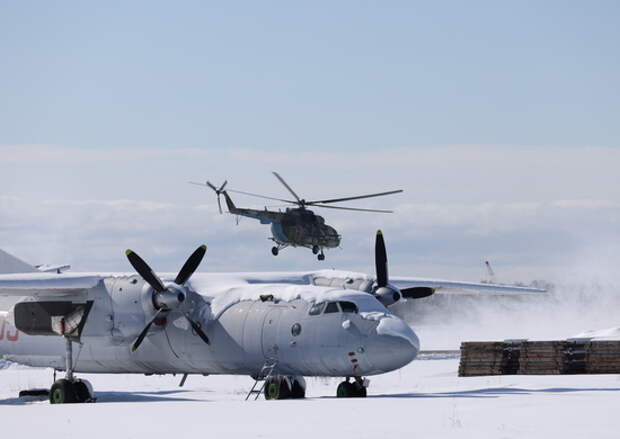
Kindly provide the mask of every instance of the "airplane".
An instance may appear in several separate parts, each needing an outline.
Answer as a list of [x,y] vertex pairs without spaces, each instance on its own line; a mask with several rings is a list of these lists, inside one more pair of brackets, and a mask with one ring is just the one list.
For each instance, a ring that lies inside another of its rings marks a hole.
[[34,367],[47,367],[66,374],[52,384],[49,394],[50,403],[79,403],[95,401],[92,384],[76,377],[77,373],[183,374],[182,385],[189,374],[213,375],[226,374],[251,376],[256,382],[246,397],[264,395],[266,399],[304,398],[306,377],[345,377],[336,390],[336,397],[363,397],[367,395],[368,377],[396,370],[410,363],[420,353],[420,341],[412,328],[388,308],[396,303],[449,291],[505,294],[544,293],[541,289],[405,277],[389,278],[386,249],[382,233],[378,230],[375,241],[375,275],[345,271],[325,270],[291,273],[195,273],[206,253],[206,246],[197,247],[178,273],[157,275],[137,253],[127,249],[126,256],[136,273],[38,273],[23,263],[0,268],[0,296],[0,358]]
[[[282,249],[289,247],[305,247],[310,249],[320,262],[325,259],[324,249],[335,248],[340,245],[341,237],[333,227],[325,223],[324,218],[316,214],[307,207],[311,206],[325,208],[362,212],[393,213],[389,210],[367,209],[327,205],[345,201],[384,196],[404,192],[400,190],[394,190],[385,192],[340,198],[310,201],[300,198],[284,179],[276,172],[272,173],[296,200],[280,199],[247,192],[230,189],[226,190],[227,180],[218,188],[207,180],[206,183],[192,182],[188,183],[210,188],[216,192],[220,214],[223,214],[220,198],[223,194],[230,214],[248,217],[259,220],[261,224],[271,224],[272,240],[276,245],[271,248],[272,255],[277,256]],[[243,208],[237,208],[227,192],[232,192],[270,200],[278,201],[298,206],[294,208],[286,208],[285,212],[264,210]]]

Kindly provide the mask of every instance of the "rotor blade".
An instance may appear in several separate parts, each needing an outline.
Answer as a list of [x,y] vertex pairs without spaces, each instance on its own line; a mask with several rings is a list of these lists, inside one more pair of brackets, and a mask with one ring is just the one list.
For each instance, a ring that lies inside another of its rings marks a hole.
[[145,327],[139,335],[134,342],[131,347],[131,352],[135,352],[141,344],[146,336],[152,324],[159,315],[161,311],[162,310],[158,310],[154,316]]
[[387,258],[385,244],[382,233],[379,229],[376,234],[375,253],[375,257],[376,279],[378,287],[385,287],[388,283],[388,275]]
[[395,190],[379,193],[371,194],[356,196],[333,199],[322,200],[310,201],[306,202],[307,205],[312,205],[318,203],[332,203],[352,200],[369,198],[389,195],[403,192],[403,190]]
[[212,189],[216,192],[218,192],[218,190],[213,184],[208,181],[207,180],[206,185]]
[[162,282],[156,274],[152,270],[144,260],[133,251],[128,248],[125,253],[130,263],[137,272],[152,288],[158,292],[163,292],[165,288]]
[[345,210],[356,211],[365,212],[386,213],[393,213],[393,211],[391,210],[382,210],[372,209],[354,208],[346,207],[332,206],[317,204],[312,204],[313,207],[317,207],[334,209]]
[[226,179],[217,191],[219,192],[223,191],[223,190],[227,184],[227,180]]
[[187,182],[190,184],[197,185],[204,187],[205,187],[209,186],[207,181],[207,184],[198,182],[191,181]]
[[280,199],[278,198],[270,197],[252,193],[236,190],[229,189],[227,192],[237,193],[251,196],[266,199],[284,202],[292,204],[298,204],[296,201]]
[[206,245],[202,245],[197,248],[187,260],[179,272],[174,282],[179,285],[183,284],[189,279],[200,264],[206,252],[207,247]]
[[273,171],[273,173],[276,177],[286,188],[294,197],[296,199],[298,203],[303,204],[301,199],[299,197],[292,189],[277,172]]
[[217,199],[219,211],[220,214],[223,214],[223,212],[221,204],[220,196],[218,193],[217,198]]
[[188,314],[184,314],[186,318],[192,327],[192,328],[196,333],[207,345],[211,345],[211,341],[201,328],[201,326],[190,318]]

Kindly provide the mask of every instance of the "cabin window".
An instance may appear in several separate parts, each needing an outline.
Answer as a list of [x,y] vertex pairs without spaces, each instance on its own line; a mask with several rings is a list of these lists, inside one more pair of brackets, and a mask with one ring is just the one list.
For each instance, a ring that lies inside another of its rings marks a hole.
[[325,312],[325,314],[330,313],[336,313],[340,311],[338,306],[337,302],[329,302],[326,307]]
[[309,311],[309,315],[318,315],[322,313],[324,308],[325,308],[325,302],[319,302],[321,303],[317,303],[312,306]]
[[356,304],[352,302],[346,302],[340,301],[342,302],[339,302],[341,308],[344,313],[358,313],[358,309]]
[[295,323],[292,327],[291,332],[293,336],[298,336],[301,332],[301,326],[299,323]]

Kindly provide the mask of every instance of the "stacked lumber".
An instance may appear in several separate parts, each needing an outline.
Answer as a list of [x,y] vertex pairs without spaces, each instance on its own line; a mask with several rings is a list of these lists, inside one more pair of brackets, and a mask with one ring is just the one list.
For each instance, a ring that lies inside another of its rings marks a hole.
[[585,368],[587,373],[598,374],[616,374],[620,373],[620,341],[598,341],[596,342],[590,342],[589,348],[587,351],[587,356]]
[[463,342],[461,346],[461,353],[459,371],[459,376],[473,376],[496,375],[502,374],[502,370],[501,366],[504,346],[504,342]]
[[506,375],[515,374],[532,375],[589,374],[620,373],[620,341],[561,340],[563,341],[517,341],[495,342],[464,342],[461,346],[461,359],[459,369],[459,376]]
[[563,342],[559,341],[542,341],[540,342],[526,342],[522,343],[518,374],[525,375],[557,375],[562,373],[562,367],[563,361],[562,357],[563,347]]

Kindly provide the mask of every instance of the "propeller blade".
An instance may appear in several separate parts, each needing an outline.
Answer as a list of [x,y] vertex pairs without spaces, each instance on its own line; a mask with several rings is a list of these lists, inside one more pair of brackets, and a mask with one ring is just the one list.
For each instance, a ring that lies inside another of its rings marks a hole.
[[165,288],[162,282],[156,274],[152,270],[148,265],[138,254],[128,248],[125,253],[130,263],[136,271],[152,288],[158,292],[163,292]]
[[187,260],[179,272],[174,282],[179,285],[183,284],[189,279],[200,264],[205,254],[207,249],[207,245],[203,245],[198,247]]
[[158,310],[155,315],[149,322],[142,331],[131,346],[131,352],[135,352],[141,344],[146,336],[151,326],[160,314],[161,310]]
[[402,296],[408,299],[417,299],[426,297],[430,296],[435,293],[435,289],[428,287],[413,287],[400,290]]
[[334,209],[344,210],[355,211],[365,212],[386,213],[393,213],[393,211],[391,210],[382,210],[372,209],[356,208],[344,207],[336,206],[332,206],[317,204],[313,204],[310,206],[316,207]]
[[395,190],[391,191],[384,192],[371,194],[356,196],[347,197],[335,199],[319,200],[305,202],[308,205],[328,203],[332,203],[352,200],[384,196],[403,192],[403,190]]
[[285,187],[294,197],[300,205],[303,205],[304,203],[299,197],[285,181],[277,172],[273,171],[273,173],[276,177]]
[[378,287],[383,287],[387,286],[388,282],[388,275],[387,258],[385,244],[381,230],[378,230],[376,235],[375,252],[376,279]]
[[201,326],[193,320],[190,318],[188,314],[184,314],[186,318],[192,327],[192,328],[196,333],[207,345],[211,345],[211,341],[201,328]]

